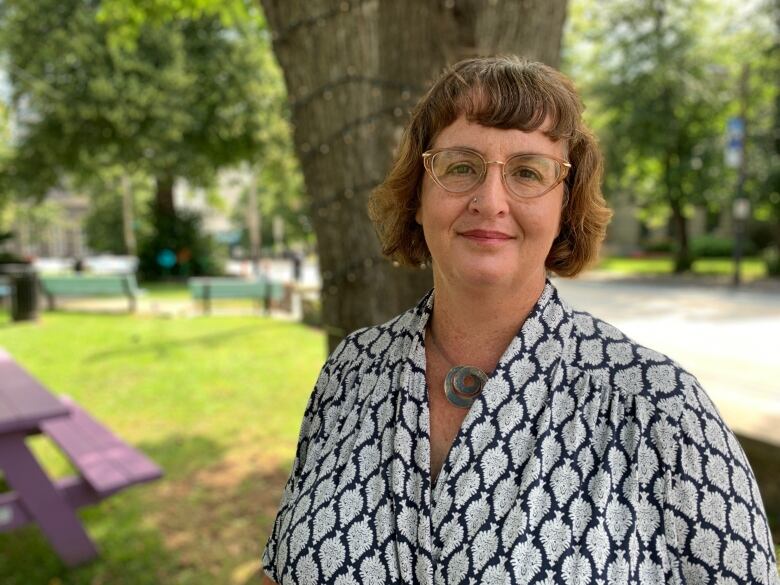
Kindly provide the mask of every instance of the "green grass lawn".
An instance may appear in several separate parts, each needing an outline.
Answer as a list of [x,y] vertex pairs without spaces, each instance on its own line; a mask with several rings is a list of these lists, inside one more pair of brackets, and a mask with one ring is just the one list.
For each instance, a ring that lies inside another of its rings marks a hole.
[[[151,456],[166,471],[163,480],[129,489],[79,513],[102,552],[100,560],[79,569],[65,569],[35,526],[0,536],[0,581],[3,585],[72,584],[258,584],[259,560],[294,453],[301,416],[325,354],[324,334],[301,325],[255,317],[218,317],[170,319],[135,316],[59,312],[43,314],[38,324],[10,325],[6,314],[0,314],[0,344],[53,391],[70,395],[123,438]],[[41,436],[29,441],[53,476],[71,473],[65,459]]]
[[190,298],[190,293],[185,282],[145,282],[140,284],[140,287],[147,291],[147,298],[154,300],[186,300]]
[[[673,270],[673,258],[662,256],[660,257],[630,258],[622,257],[612,257],[606,258],[599,263],[597,268],[605,271],[628,275],[671,275]],[[693,267],[693,274],[703,276],[721,276],[728,277],[733,274],[733,263],[731,259],[725,258],[703,258],[695,261]],[[745,258],[742,263],[741,272],[743,279],[751,280],[766,277],[766,268],[764,262],[758,258]]]

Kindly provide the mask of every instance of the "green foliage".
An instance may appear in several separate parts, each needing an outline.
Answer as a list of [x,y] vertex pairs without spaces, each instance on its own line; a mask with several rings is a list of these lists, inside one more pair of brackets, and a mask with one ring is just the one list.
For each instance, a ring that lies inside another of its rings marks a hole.
[[[273,230],[273,218],[280,218],[284,223],[284,242],[287,248],[292,242],[312,244],[313,234],[311,225],[308,218],[308,202],[304,195],[304,187],[298,165],[298,159],[291,151],[284,156],[271,157],[258,174],[257,189],[257,205],[261,222],[262,248],[270,248],[274,245]],[[247,184],[242,190],[237,204],[233,211],[232,219],[235,225],[241,227],[241,245],[245,250],[249,250],[249,238],[246,222],[249,188]]]
[[722,156],[721,136],[725,114],[722,101],[726,80],[711,74],[712,61],[695,30],[702,25],[707,6],[701,0],[673,0],[638,3],[623,0],[612,0],[592,6],[589,23],[600,21],[591,35],[597,46],[591,66],[599,73],[587,90],[594,95],[602,113],[600,128],[610,171],[606,187],[608,193],[629,190],[640,201],[702,201],[720,196],[716,189],[722,182],[722,169],[719,160]]
[[[181,211],[174,215],[153,213],[153,201],[149,212],[153,219],[150,233],[139,241],[139,274],[142,279],[154,280],[207,275],[220,275],[226,253],[214,241],[212,237],[204,234],[202,230],[202,220],[198,213],[191,211]],[[175,255],[176,263],[171,267],[164,267],[159,261],[159,255],[164,251],[169,251]]]
[[668,254],[672,252],[674,248],[674,242],[669,238],[663,237],[665,238],[656,238],[645,241],[642,245],[642,249],[645,253],[656,254]]
[[780,0],[767,0],[767,8],[775,23],[773,42],[762,54],[763,59],[759,63],[764,65],[762,74],[774,81],[774,99],[772,110],[762,118],[768,122],[764,140],[759,150],[762,159],[757,167],[764,172],[764,179],[756,181],[759,187],[758,192],[759,196],[752,199],[756,202],[756,211],[768,228],[768,240],[773,243],[767,247],[764,256],[769,274],[780,277]]
[[[122,168],[113,168],[104,170],[95,180],[80,183],[79,190],[90,195],[91,203],[84,225],[88,249],[96,252],[123,254],[127,253],[124,237],[124,227],[122,207],[123,196],[122,187]],[[137,241],[148,237],[151,227],[148,203],[152,196],[152,182],[141,174],[129,179],[134,201],[134,229]]]
[[84,227],[87,245],[90,250],[97,253],[118,254],[123,254],[127,253],[123,232],[123,224],[122,209],[120,201],[121,194],[115,193],[107,193],[93,199],[90,209],[85,221]]
[[258,177],[258,203],[261,208],[263,223],[263,233],[273,234],[270,223],[273,217],[281,217],[285,224],[285,239],[288,244],[294,241],[312,243],[313,233],[309,218],[308,198],[305,197],[305,188],[298,158],[294,151],[291,139],[278,145],[264,161]]
[[117,49],[135,49],[143,26],[163,26],[173,20],[195,20],[207,17],[218,17],[223,26],[228,28],[241,25],[251,20],[259,21],[260,17],[250,0],[178,0],[174,2],[167,0],[137,0],[131,3],[124,0],[103,0],[97,13],[98,21],[110,25],[109,45]]
[[[281,73],[273,60],[265,24],[258,7],[248,2],[175,4],[153,1],[137,3],[40,0],[34,3],[12,0],[3,4],[0,14],[0,44],[7,55],[19,130],[18,142],[8,156],[0,152],[0,192],[39,198],[65,175],[74,176],[77,183],[102,181],[105,168],[119,166],[129,173],[155,177],[184,177],[192,185],[213,185],[216,170],[246,161],[273,169],[268,178],[279,201],[300,196],[302,181],[296,163],[277,164],[272,161],[287,158],[292,151]],[[101,200],[96,216],[108,213]],[[100,231],[93,222],[92,233]]]
[[14,100],[22,115],[18,163],[8,171],[29,179],[24,162],[25,153],[45,154],[55,171],[90,172],[109,162],[142,169],[153,177],[163,173],[187,178],[194,182],[209,182],[216,168],[261,156],[269,118],[280,115],[281,78],[270,65],[268,42],[259,17],[244,23],[241,30],[226,28],[217,16],[171,20],[164,26],[142,26],[133,49],[117,49],[110,46],[111,21],[98,21],[99,4],[77,0],[40,0],[34,3],[13,0],[4,4],[2,23],[2,43],[8,55]]
[[762,255],[766,268],[768,274],[775,277],[780,276],[780,248],[774,246],[770,246],[765,249]]
[[[692,245],[693,255],[697,258],[731,258],[734,252],[734,239],[729,237],[728,238],[711,235],[703,235],[692,238]],[[743,255],[751,256],[757,253],[756,247],[748,240],[742,251]]]
[[729,211],[737,180],[736,172],[724,166],[723,153],[726,118],[739,113],[739,78],[743,61],[752,63],[748,109],[748,175],[744,191],[755,203],[762,198],[768,165],[762,146],[778,77],[771,74],[766,51],[772,40],[771,23],[761,5],[707,0],[655,0],[639,3],[628,0],[583,1],[573,6],[569,48],[565,56],[568,69],[579,82],[591,111],[588,116],[600,135],[607,163],[605,194],[610,198],[627,195],[650,215],[668,214],[676,222],[680,264],[690,262],[680,230],[691,205]]

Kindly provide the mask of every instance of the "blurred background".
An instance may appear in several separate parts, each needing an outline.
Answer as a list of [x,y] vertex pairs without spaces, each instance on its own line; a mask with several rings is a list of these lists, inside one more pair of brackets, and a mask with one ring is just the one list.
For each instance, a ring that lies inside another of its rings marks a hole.
[[[259,583],[259,559],[292,460],[302,412],[326,352],[351,330],[384,320],[410,307],[431,284],[429,269],[401,269],[384,260],[366,213],[367,196],[385,174],[410,110],[442,67],[468,56],[512,52],[559,67],[574,80],[586,105],[585,117],[600,139],[606,162],[604,193],[615,213],[600,262],[583,280],[558,283],[566,299],[620,326],[638,341],[670,354],[700,378],[746,450],[759,480],[777,543],[780,530],[780,362],[776,340],[780,325],[780,2],[776,0],[490,0],[370,0],[287,2],[280,0],[4,0],[0,9],[0,345],[53,393],[69,395],[164,468],[165,477],[80,512],[80,517],[101,550],[100,559],[77,569],[64,566],[35,525],[0,536],[0,583]],[[28,441],[52,477],[74,473],[73,465],[41,435]]]

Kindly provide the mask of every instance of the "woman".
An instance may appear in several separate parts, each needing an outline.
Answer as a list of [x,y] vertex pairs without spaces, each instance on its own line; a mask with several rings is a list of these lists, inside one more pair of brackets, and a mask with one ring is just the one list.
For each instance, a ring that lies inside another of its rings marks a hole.
[[371,211],[387,256],[414,266],[431,260],[435,287],[413,309],[383,325],[355,331],[339,345],[324,366],[304,416],[297,455],[263,559],[267,582],[290,583],[716,583],[771,583],[777,577],[771,540],[756,483],[742,451],[695,378],[666,357],[634,343],[609,324],[566,306],[546,275],[574,276],[596,257],[610,214],[600,193],[600,157],[594,138],[581,121],[582,106],[570,81],[551,68],[511,57],[462,61],[443,75],[417,105],[387,180],[372,194]]

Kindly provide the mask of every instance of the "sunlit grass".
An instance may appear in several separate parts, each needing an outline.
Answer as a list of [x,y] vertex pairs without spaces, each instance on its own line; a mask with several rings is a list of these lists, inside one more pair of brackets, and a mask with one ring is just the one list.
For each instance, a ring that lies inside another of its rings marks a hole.
[[[610,272],[628,275],[669,275],[673,273],[674,262],[671,257],[662,256],[658,257],[629,258],[625,257],[607,257],[598,264],[598,269]],[[695,261],[693,267],[693,274],[703,276],[732,276],[734,269],[734,265],[731,259],[725,258],[702,258]],[[766,268],[764,262],[758,258],[745,258],[741,264],[741,274],[744,279],[750,280],[766,277]]]
[[190,298],[190,293],[185,282],[147,282],[140,285],[146,292],[146,298],[153,300],[185,300]]
[[[323,333],[301,325],[254,317],[204,317],[172,319],[137,316],[59,312],[42,314],[38,323],[10,324],[6,314],[0,315],[0,344],[52,391],[69,395],[124,439],[144,451],[166,470],[163,480],[132,488],[80,513],[102,552],[100,560],[79,569],[65,569],[35,526],[0,536],[0,584],[20,585],[56,583],[81,584],[244,584],[259,567],[259,559],[294,453],[302,412],[326,353]],[[58,476],[72,472],[67,462],[43,436],[29,441],[52,475]]]

